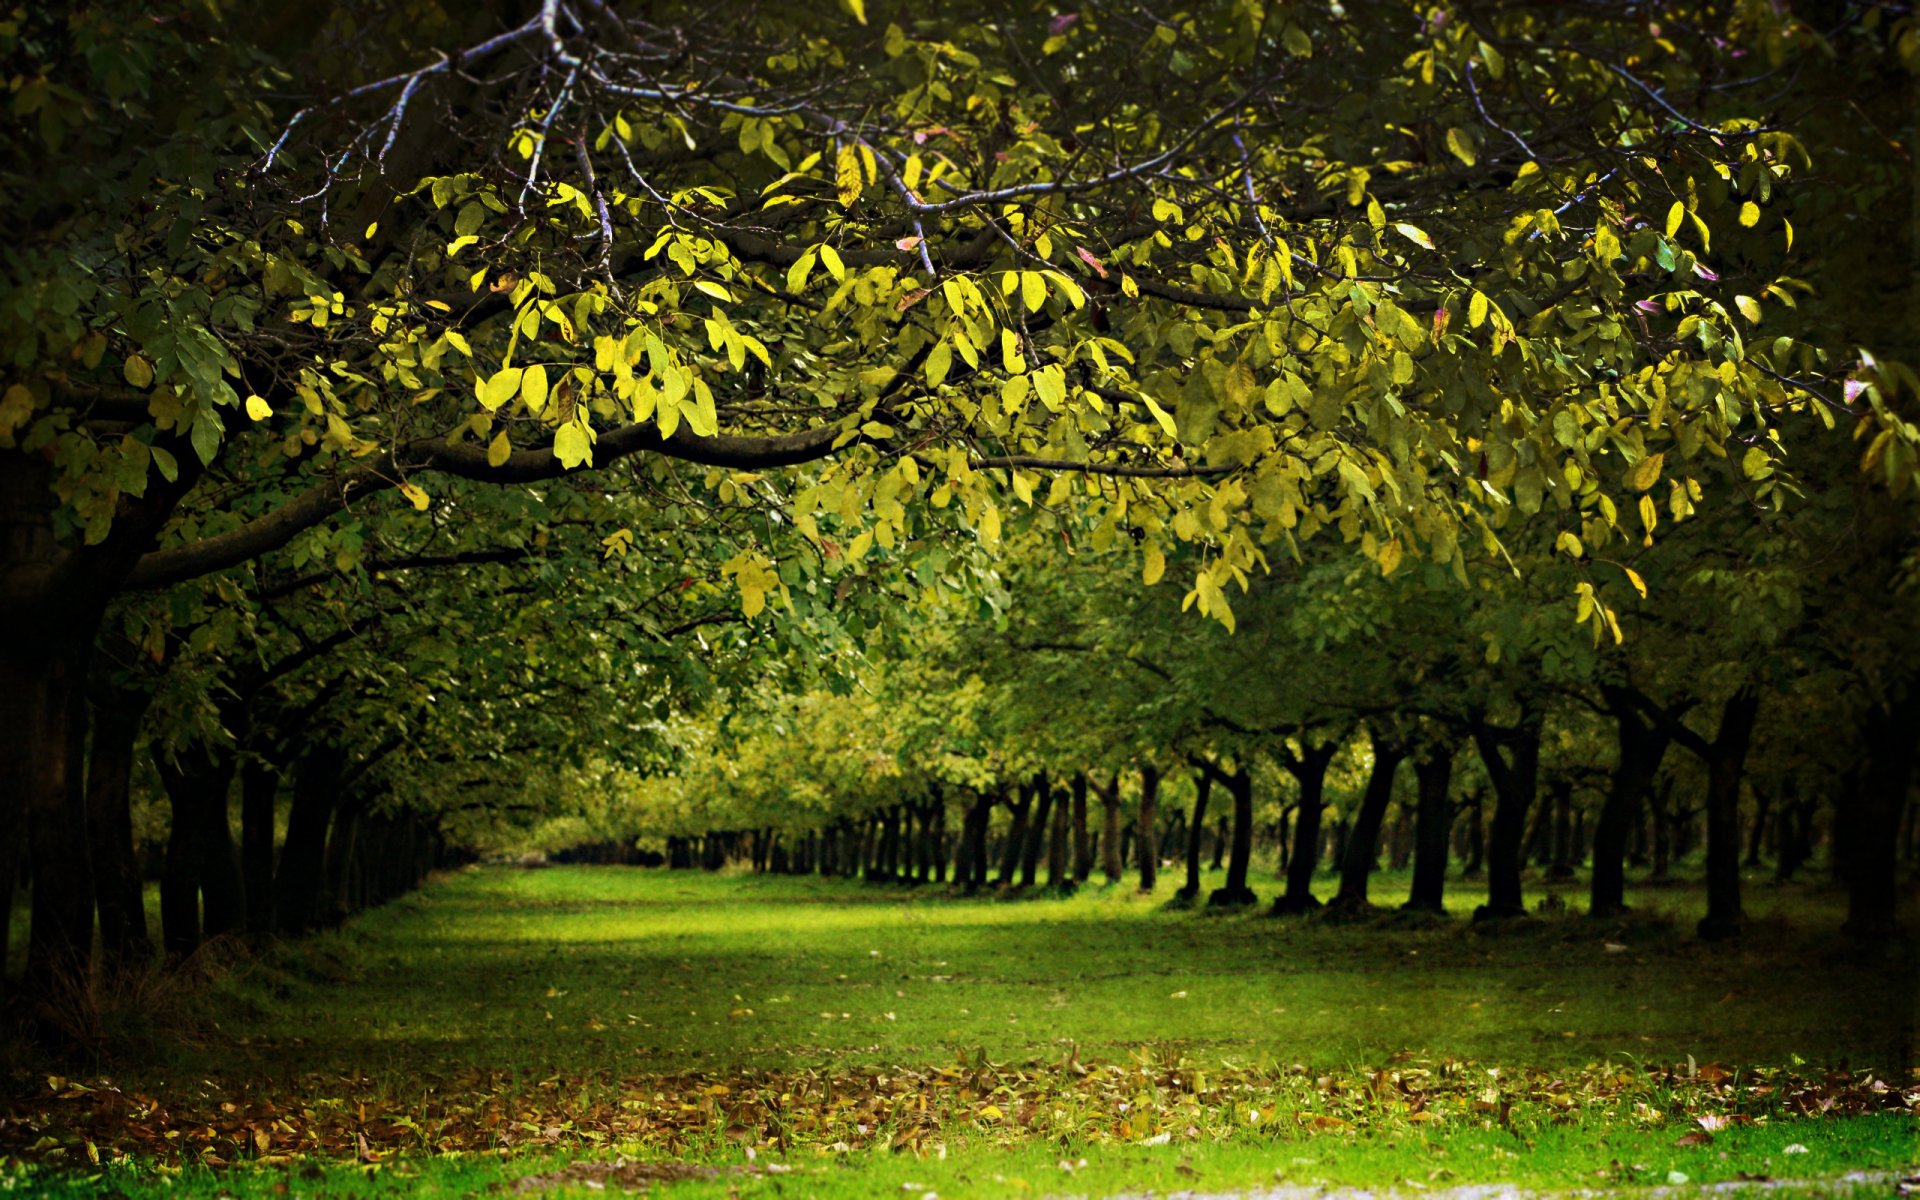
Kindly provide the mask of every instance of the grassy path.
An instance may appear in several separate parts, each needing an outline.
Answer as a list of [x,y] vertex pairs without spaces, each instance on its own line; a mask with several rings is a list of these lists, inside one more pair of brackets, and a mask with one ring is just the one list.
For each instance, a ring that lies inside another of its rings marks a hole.
[[[944,1195],[1034,1194],[1330,1182],[1442,1185],[1483,1181],[1565,1187],[1900,1169],[1915,1159],[1913,1117],[1859,1072],[1903,1060],[1917,999],[1903,968],[1854,965],[1826,931],[1836,915],[1798,891],[1756,898],[1757,929],[1737,947],[1701,947],[1656,917],[1611,927],[1563,917],[1494,935],[1451,924],[1348,927],[1172,912],[1125,889],[1091,888],[1069,900],[969,901],[827,881],[570,868],[473,871],[234,973],[185,1012],[152,1012],[150,1021],[198,1030],[186,1039],[158,1031],[143,1063],[51,1087],[25,1076],[0,1151],[70,1165],[98,1153],[122,1191],[157,1186],[154,1164],[185,1167],[177,1186],[264,1188],[325,1162],[311,1188],[345,1194],[384,1183],[454,1195],[587,1161],[549,1182],[583,1188],[621,1157],[748,1172],[673,1183],[675,1194],[874,1194],[913,1183]],[[1808,1121],[1793,1112],[1822,1102],[1879,1115]],[[1692,902],[1679,892],[1639,898],[1644,909]],[[208,1174],[199,1163],[265,1162]]]

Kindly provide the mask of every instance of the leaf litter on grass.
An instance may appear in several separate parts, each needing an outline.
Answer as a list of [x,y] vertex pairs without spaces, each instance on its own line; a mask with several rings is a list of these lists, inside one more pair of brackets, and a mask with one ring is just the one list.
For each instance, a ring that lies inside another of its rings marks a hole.
[[1544,1126],[1683,1128],[1679,1145],[1704,1144],[1731,1123],[1904,1111],[1920,1116],[1920,1082],[1897,1087],[1872,1074],[1687,1063],[1666,1067],[1596,1064],[1572,1070],[1512,1069],[1457,1059],[1401,1056],[1376,1069],[1196,1065],[1173,1051],[1147,1049],[1125,1063],[1086,1063],[1071,1051],[1055,1062],[997,1063],[978,1051],[936,1068],[742,1069],[635,1075],[554,1075],[535,1083],[504,1071],[469,1070],[396,1082],[364,1073],[187,1079],[170,1086],[121,1087],[109,1078],[16,1078],[17,1095],[0,1106],[0,1154],[52,1165],[129,1161],[216,1166],[310,1158],[377,1162],[397,1155],[571,1149],[671,1157],[732,1146],[827,1154],[877,1147],[922,1154],[947,1143],[1010,1145],[1032,1142],[1147,1144],[1264,1136],[1494,1127],[1517,1134]]

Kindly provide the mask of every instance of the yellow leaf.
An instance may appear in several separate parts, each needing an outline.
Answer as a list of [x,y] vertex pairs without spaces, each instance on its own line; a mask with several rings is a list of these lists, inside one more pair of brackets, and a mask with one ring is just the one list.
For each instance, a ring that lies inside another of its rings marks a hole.
[[1143,584],[1150,586],[1156,584],[1164,575],[1166,564],[1164,553],[1155,545],[1149,545],[1146,551],[1142,576]]
[[152,383],[154,376],[152,365],[141,355],[134,355],[127,358],[123,367],[123,377],[132,387],[144,389]]
[[512,451],[511,445],[507,433],[503,430],[494,437],[488,446],[487,459],[489,466],[497,468],[503,465],[508,459]]
[[996,1120],[1005,1117],[1003,1112],[997,1105],[989,1104],[981,1109],[979,1114],[982,1119]]
[[1468,306],[1469,325],[1473,328],[1477,328],[1486,321],[1490,302],[1484,294],[1476,290],[1470,296]]
[[1666,236],[1670,238],[1676,235],[1686,215],[1686,208],[1684,202],[1676,200],[1670,208],[1666,218],[1664,230]]
[[536,364],[524,369],[520,389],[520,397],[531,412],[538,413],[544,408],[548,393],[548,384],[545,366]]
[[1647,597],[1648,591],[1644,580],[1640,574],[1631,568],[1625,567],[1622,568],[1631,584],[1643,600]]
[[257,422],[269,418],[272,414],[271,405],[263,398],[257,395],[250,395],[245,402],[245,410],[250,419]]
[[508,367],[497,372],[478,387],[478,396],[481,404],[490,411],[496,410],[516,395],[520,389],[523,372],[520,368]]
[[1383,576],[1390,576],[1401,563],[1404,551],[1401,541],[1397,537],[1387,541],[1380,546],[1377,558]]
[[399,490],[404,497],[408,499],[416,510],[424,511],[428,508],[430,501],[428,494],[416,485],[409,483],[400,484]]
[[847,0],[848,7],[858,23],[864,26],[867,22],[865,11],[865,0]]
[[1761,211],[1757,204],[1751,201],[1743,203],[1739,212],[1739,222],[1742,227],[1750,227],[1756,226],[1760,218]]
[[1446,147],[1469,168],[1476,164],[1476,152],[1469,135],[1459,128],[1450,128],[1445,135]]
[[839,150],[836,161],[836,182],[839,202],[844,206],[851,206],[858,198],[865,184],[861,160],[856,144],[848,141]]
[[1659,479],[1664,466],[1664,452],[1645,456],[1630,467],[1626,475],[1626,483],[1634,491],[1645,492],[1652,488]]
[[1173,416],[1160,406],[1150,397],[1142,397],[1149,412],[1169,438],[1177,438],[1177,425]]

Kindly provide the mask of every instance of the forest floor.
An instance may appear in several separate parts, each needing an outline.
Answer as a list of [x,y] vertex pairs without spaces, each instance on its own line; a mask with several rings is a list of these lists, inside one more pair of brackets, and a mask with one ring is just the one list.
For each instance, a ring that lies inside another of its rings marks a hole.
[[[457,873],[333,932],[207,971],[206,981],[108,999],[109,1056],[83,1065],[11,1061],[0,1101],[0,1189],[71,1195],[506,1195],[650,1187],[681,1197],[1235,1194],[1289,1200],[1337,1187],[1476,1200],[1539,1192],[1642,1195],[1735,1182],[1769,1196],[1889,1192],[1920,1167],[1920,1097],[1912,1035],[1920,995],[1909,954],[1861,962],[1838,936],[1838,897],[1813,884],[1751,889],[1752,929],[1734,944],[1705,946],[1689,936],[1698,895],[1689,888],[1641,889],[1632,919],[1608,923],[1552,913],[1499,931],[1390,914],[1360,925],[1167,910],[1163,899],[1094,884],[1072,897],[958,900],[938,889],[624,868],[485,869]],[[1404,882],[1384,873],[1375,894],[1396,899]]]

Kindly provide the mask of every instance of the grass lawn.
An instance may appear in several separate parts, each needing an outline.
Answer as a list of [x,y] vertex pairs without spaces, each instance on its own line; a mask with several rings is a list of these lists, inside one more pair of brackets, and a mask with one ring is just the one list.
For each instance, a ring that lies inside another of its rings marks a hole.
[[[693,1164],[730,1173],[674,1182],[674,1195],[869,1195],[913,1185],[942,1196],[1052,1194],[1330,1182],[1423,1187],[1501,1180],[1549,1188],[1897,1171],[1917,1161],[1914,1110],[1903,1106],[1917,996],[1909,961],[1855,962],[1836,938],[1838,899],[1816,888],[1754,889],[1754,929],[1734,946],[1702,946],[1688,935],[1698,895],[1683,888],[1643,891],[1627,924],[1553,916],[1493,934],[1456,922],[1351,926],[1166,910],[1156,899],[1096,885],[1069,899],[976,900],[833,881],[602,868],[466,871],[330,933],[223,974],[199,995],[122,1016],[126,1031],[148,1034],[142,1053],[51,1079],[21,1071],[0,1149],[34,1165],[12,1168],[34,1188],[347,1194],[396,1186],[455,1196],[535,1173],[575,1191],[636,1181],[636,1174],[594,1175],[620,1159]],[[1389,873],[1375,895],[1397,899],[1405,884]]]

